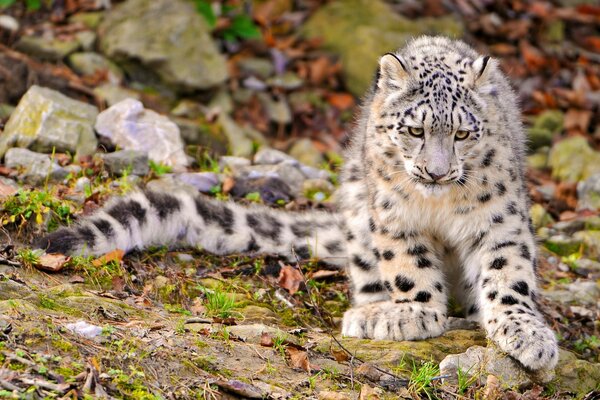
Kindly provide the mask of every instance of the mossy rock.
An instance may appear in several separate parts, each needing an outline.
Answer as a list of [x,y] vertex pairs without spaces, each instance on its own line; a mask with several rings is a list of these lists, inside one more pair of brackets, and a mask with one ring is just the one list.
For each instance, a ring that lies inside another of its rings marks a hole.
[[561,349],[559,362],[556,368],[556,378],[553,383],[559,392],[568,392],[576,394],[578,397],[583,396],[593,390],[597,390],[600,380],[600,363],[591,363],[587,361],[577,359],[575,355]]
[[559,180],[569,182],[578,182],[586,179],[596,173],[600,173],[600,153],[593,150],[584,137],[578,136],[569,138],[555,144],[550,153],[548,163],[552,170],[553,177]]
[[303,35],[313,38],[321,38],[325,47],[340,55],[346,78],[346,82],[351,92],[358,96],[363,95],[370,83],[376,70],[378,59],[387,52],[394,51],[405,44],[411,38],[425,34],[440,34],[452,37],[460,37],[464,29],[459,20],[451,16],[439,18],[421,18],[417,20],[410,20],[397,14],[384,2],[380,0],[337,0],[329,3],[318,9],[303,28]]
[[583,243],[582,241],[569,237],[557,236],[553,236],[548,239],[544,242],[544,246],[549,250],[556,254],[563,256],[567,256],[579,252]]

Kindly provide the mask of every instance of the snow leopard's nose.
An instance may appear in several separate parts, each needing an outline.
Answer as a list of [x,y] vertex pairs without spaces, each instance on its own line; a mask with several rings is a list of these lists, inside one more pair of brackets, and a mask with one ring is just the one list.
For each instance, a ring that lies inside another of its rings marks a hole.
[[441,169],[434,170],[430,170],[426,167],[425,166],[425,170],[431,178],[435,181],[437,181],[443,178],[447,175],[448,171],[443,172]]

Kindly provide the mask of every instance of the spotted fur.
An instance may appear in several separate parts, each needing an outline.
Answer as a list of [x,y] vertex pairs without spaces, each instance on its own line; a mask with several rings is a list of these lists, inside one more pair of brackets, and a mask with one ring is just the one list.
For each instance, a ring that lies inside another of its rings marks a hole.
[[414,340],[437,336],[444,332],[449,294],[462,302],[469,318],[478,320],[494,342],[530,369],[554,368],[558,355],[556,340],[536,308],[535,243],[527,217],[528,205],[523,176],[525,138],[515,95],[493,59],[481,57],[465,43],[437,37],[423,37],[410,42],[403,50],[381,57],[378,76],[367,96],[346,157],[339,194],[339,215],[324,212],[290,213],[257,206],[246,208],[231,202],[223,203],[197,194],[141,192],[116,200],[72,228],[62,228],[39,243],[50,252],[102,254],[115,248],[129,250],[150,245],[184,243],[218,254],[247,251],[278,254],[288,257],[317,257],[334,264],[347,265],[352,284],[354,305],[344,316],[342,330],[343,335],[375,339]]

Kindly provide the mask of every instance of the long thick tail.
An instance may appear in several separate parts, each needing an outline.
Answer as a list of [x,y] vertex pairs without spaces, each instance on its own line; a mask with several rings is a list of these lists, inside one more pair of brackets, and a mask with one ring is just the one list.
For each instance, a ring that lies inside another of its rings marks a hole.
[[332,264],[346,264],[346,245],[341,220],[338,214],[319,211],[301,212],[291,212],[272,209],[258,205],[246,207],[232,202],[221,202],[202,195],[195,195],[187,192],[165,193],[146,190],[136,192],[113,200],[100,210],[71,227],[61,228],[41,239],[36,245],[51,253],[99,255],[117,249],[128,251],[154,245],[170,245],[181,244],[194,246],[219,255],[246,252],[277,254],[293,259],[293,251],[302,259],[316,257]]

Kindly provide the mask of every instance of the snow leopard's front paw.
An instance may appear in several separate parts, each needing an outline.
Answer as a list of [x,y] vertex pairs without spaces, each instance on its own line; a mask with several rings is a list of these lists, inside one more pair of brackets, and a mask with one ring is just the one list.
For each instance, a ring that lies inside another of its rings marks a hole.
[[443,311],[417,303],[396,303],[392,301],[384,301],[364,305],[350,309],[344,314],[342,330],[342,335],[361,338],[369,338],[379,340],[415,340],[439,336],[444,332],[446,319]]
[[553,331],[543,322],[534,317],[528,317],[514,318],[512,319],[508,318],[498,321],[497,325],[490,334],[491,338],[498,344],[501,349],[519,361],[522,365],[533,370],[548,369],[552,369],[556,366],[558,359],[558,345]]

